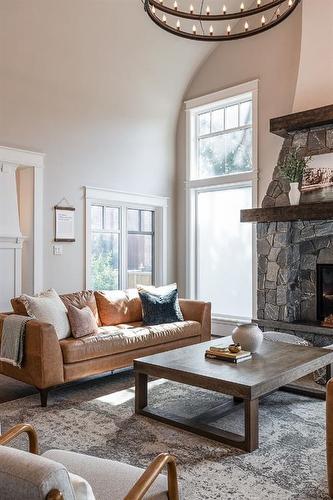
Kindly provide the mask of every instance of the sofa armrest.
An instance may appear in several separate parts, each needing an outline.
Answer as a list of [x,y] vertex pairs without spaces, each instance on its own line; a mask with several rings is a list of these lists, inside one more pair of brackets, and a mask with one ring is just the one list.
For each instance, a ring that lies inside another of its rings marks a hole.
[[202,341],[207,341],[211,339],[211,303],[202,301],[186,299],[180,299],[179,302],[182,313],[185,320],[190,320],[199,322],[201,325],[201,333]]
[[[64,383],[64,378],[63,359],[60,344],[53,325],[35,320],[31,320],[26,324],[26,328],[24,344],[24,356],[21,370],[7,363],[0,363],[1,372],[9,376],[35,386],[39,389],[49,388],[56,385]],[[0,313],[0,343],[2,334],[3,322],[6,316]]]

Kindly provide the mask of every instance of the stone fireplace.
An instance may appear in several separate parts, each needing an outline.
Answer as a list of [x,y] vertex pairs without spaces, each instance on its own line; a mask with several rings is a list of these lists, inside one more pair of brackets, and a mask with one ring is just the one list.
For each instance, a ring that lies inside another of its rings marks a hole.
[[325,318],[330,317],[333,313],[333,264],[317,264],[317,288],[316,292],[317,302],[317,319],[322,322]]
[[[245,222],[257,222],[257,266],[258,276],[257,299],[257,321],[262,328],[296,334],[320,346],[333,344],[333,329],[322,325],[323,318],[333,313],[333,202],[306,203],[295,206],[290,206],[288,193],[290,189],[289,182],[282,178],[278,167],[276,167],[261,208],[242,211],[241,220]],[[278,159],[281,163],[291,148],[299,148],[304,156],[331,153],[333,167],[333,105],[271,120],[271,132],[284,137],[284,142]]]
[[333,264],[333,221],[305,221],[258,223],[257,229],[258,279],[258,319],[288,322],[309,322],[314,323],[320,320],[317,309],[317,298],[318,265]]

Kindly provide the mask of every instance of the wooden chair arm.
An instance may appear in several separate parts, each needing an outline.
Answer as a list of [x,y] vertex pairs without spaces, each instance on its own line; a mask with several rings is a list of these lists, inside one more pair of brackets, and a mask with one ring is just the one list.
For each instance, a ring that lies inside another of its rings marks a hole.
[[29,424],[16,424],[13,428],[9,430],[5,433],[0,436],[0,445],[5,445],[11,441],[15,438],[23,433],[27,433],[29,440],[29,452],[34,454],[38,454],[38,440],[36,432],[33,427]]
[[56,489],[52,489],[48,494],[46,498],[46,500],[64,500],[64,498],[63,493]]
[[168,468],[168,496],[169,500],[179,500],[178,484],[175,458],[171,455],[167,453],[162,453],[156,457],[156,458],[148,467],[135,484],[127,495],[124,500],[141,500],[158,476],[166,464]]

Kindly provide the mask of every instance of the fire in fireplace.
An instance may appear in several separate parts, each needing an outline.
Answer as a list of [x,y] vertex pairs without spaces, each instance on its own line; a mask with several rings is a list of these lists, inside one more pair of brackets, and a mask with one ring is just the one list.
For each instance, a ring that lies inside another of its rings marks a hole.
[[333,326],[333,264],[317,264],[317,314],[318,320],[324,322],[328,326]]

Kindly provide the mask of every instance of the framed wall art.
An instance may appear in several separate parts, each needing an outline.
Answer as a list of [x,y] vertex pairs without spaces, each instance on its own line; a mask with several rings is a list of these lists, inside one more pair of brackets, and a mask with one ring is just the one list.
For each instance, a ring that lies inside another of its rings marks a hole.
[[55,211],[55,235],[54,242],[75,242],[75,208],[71,206],[63,206],[57,205],[54,207]]
[[333,201],[333,153],[319,155],[313,156],[311,161],[304,172],[301,189],[302,196],[301,197],[301,203],[315,203]]

